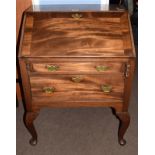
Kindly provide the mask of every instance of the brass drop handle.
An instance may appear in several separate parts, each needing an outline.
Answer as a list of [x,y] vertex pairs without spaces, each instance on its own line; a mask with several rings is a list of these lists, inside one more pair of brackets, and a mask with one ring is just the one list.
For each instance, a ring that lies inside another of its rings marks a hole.
[[79,83],[80,82],[84,79],[83,78],[82,76],[76,76],[71,78],[73,82]]
[[47,70],[52,72],[55,71],[59,70],[59,66],[55,65],[47,65],[44,67],[48,69]]
[[72,18],[77,19],[83,18],[81,17],[84,15],[77,13],[73,14],[72,13]]
[[55,92],[55,88],[53,87],[45,87],[43,88],[43,92],[44,92],[48,94],[50,94]]
[[95,67],[98,72],[105,71],[109,70],[111,68],[108,66],[99,66],[101,65]]
[[101,90],[105,93],[110,93],[112,90],[112,86],[110,85],[101,85]]

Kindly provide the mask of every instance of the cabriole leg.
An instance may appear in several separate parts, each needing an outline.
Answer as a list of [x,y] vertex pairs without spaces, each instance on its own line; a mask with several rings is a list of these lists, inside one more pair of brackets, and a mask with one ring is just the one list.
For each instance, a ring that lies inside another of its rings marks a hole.
[[38,116],[38,112],[26,112],[24,116],[24,121],[27,128],[32,137],[29,142],[30,142],[31,146],[32,144],[33,146],[37,144],[37,133],[34,126],[33,122],[36,118]]
[[116,112],[116,114],[120,121],[120,124],[118,132],[118,140],[120,145],[124,146],[126,143],[126,139],[125,141],[124,136],[125,134],[127,129],[128,129],[130,121],[130,116],[128,112]]

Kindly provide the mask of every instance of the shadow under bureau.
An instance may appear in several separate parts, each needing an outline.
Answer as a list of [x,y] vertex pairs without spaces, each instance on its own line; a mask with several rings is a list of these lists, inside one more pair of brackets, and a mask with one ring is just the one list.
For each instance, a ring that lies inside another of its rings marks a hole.
[[32,136],[30,143],[33,145],[37,144],[37,134],[33,124],[33,122],[38,115],[41,108],[46,107],[110,107],[115,111],[115,115],[120,119],[120,126],[118,132],[118,141],[123,146],[126,142],[123,137],[129,125],[130,119],[128,111],[130,93],[134,70],[135,60],[135,53],[129,16],[127,11],[111,9],[107,10],[91,6],[87,5],[87,9],[84,9],[84,5],[78,6],[78,9],[71,9],[71,6],[66,5],[64,10],[60,7],[56,6],[52,7],[53,9],[46,7],[39,10],[32,9],[32,7],[25,11],[21,38],[19,55],[18,55],[25,101],[25,113],[24,117],[25,125]]

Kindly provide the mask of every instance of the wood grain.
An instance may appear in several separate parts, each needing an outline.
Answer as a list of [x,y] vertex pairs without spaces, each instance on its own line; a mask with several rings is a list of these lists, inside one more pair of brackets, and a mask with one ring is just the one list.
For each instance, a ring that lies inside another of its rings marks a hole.
[[[81,100],[79,101],[86,100],[103,100],[104,98],[109,99],[123,99],[124,85],[124,78],[120,75],[115,76],[115,79],[110,78],[113,77],[110,75],[105,77],[101,76],[94,75],[83,75],[81,76],[82,78],[81,82],[77,83],[73,81],[72,82],[72,77],[80,76],[78,75],[57,75],[59,76],[53,75],[55,76],[45,77],[31,77],[30,80],[31,85],[32,97],[41,97],[46,96],[48,100],[51,96],[51,102],[58,101],[64,101]],[[106,93],[102,92],[101,87],[101,85],[110,85],[112,86],[112,90],[110,93]],[[55,88],[55,92],[51,94],[48,94],[43,91],[44,87],[53,87]]]
[[[81,62],[83,61],[75,62],[74,61],[68,62],[62,62],[64,61],[58,62],[45,62],[41,63],[31,62],[28,64],[32,67],[29,68],[30,73],[28,74],[99,74],[114,73],[119,74],[117,73],[123,74],[124,72],[124,62],[118,62],[110,61],[110,60],[107,62],[103,60],[104,61],[89,62],[91,61],[85,62],[87,61]],[[47,67],[47,66],[52,65],[57,66],[60,68],[56,71],[49,71]],[[103,71],[99,71],[95,68],[98,66],[104,66],[108,68],[107,70]]]
[[[21,36],[20,31],[22,29],[21,26],[22,28],[22,23],[23,13],[25,10],[26,9],[32,4],[31,0],[16,0],[16,43],[17,45],[15,46],[18,46],[18,41],[19,41]],[[21,85],[20,87],[21,84],[18,82],[16,82],[16,91],[18,103],[22,101],[23,98],[22,97],[21,88],[20,90]],[[20,81],[19,71],[18,68],[20,66],[17,66],[16,71],[16,80]],[[16,65],[18,65],[17,63]]]
[[28,111],[32,111],[32,97],[31,99],[32,95],[30,89],[31,91],[31,89],[29,81],[29,77],[27,73],[27,69],[26,65],[25,60],[21,59],[19,59],[20,70],[22,81],[22,86],[24,94],[24,100],[26,104],[25,107],[27,112]]
[[135,60],[133,59],[129,59],[128,65],[129,64],[130,65],[129,74],[128,78],[125,78],[125,84],[124,88],[125,86],[124,92],[125,90],[124,97],[124,102],[123,111],[126,112],[128,111],[130,98],[131,91],[132,85],[132,81],[134,76],[135,64]]
[[[27,121],[27,127],[32,136],[31,144],[36,144],[37,140],[37,135],[32,121],[37,117],[36,112],[45,107],[57,107],[61,108],[68,107],[111,107],[116,110],[116,114],[119,118],[121,122],[118,133],[119,142],[122,146],[126,143],[123,137],[128,127],[130,118],[128,113],[129,101],[131,90],[131,85],[134,73],[135,59],[135,54],[131,27],[128,13],[122,10],[120,11],[113,10],[105,11],[98,10],[92,12],[87,10],[76,12],[72,12],[64,10],[58,11],[35,11],[31,8],[25,12],[25,23],[22,30],[23,33],[20,46],[19,58],[25,101],[26,101]],[[104,92],[101,88],[102,85],[110,85],[112,89],[108,92]],[[101,71],[97,71],[96,66],[107,66],[109,70]],[[56,71],[49,71],[48,66],[58,66]],[[80,18],[72,18],[76,14],[74,17],[80,16]],[[45,92],[45,88],[52,88],[47,90]],[[76,78],[81,79],[76,82]]]
[[22,20],[23,13],[25,10],[26,9],[32,5],[32,1],[30,0],[16,0],[16,41],[18,39],[19,35],[20,28]]
[[120,111],[121,113],[123,106],[123,100],[108,100],[104,99],[100,100],[94,100],[82,101],[78,101],[74,100],[65,102],[66,101],[61,102],[59,101],[55,102],[51,102],[52,98],[51,96],[48,100],[47,97],[33,97],[32,102],[33,102],[33,106],[32,108],[34,111],[39,109],[42,108],[48,107],[53,108],[72,108],[93,107],[112,107],[118,111],[118,112]]
[[25,28],[26,28],[24,32],[23,40],[22,49],[22,53],[25,55],[30,55],[30,51],[32,38],[32,34],[33,22],[33,16],[27,16],[25,23]]
[[[133,55],[128,19],[128,14],[125,12],[117,12],[119,13],[113,12],[108,13],[106,12],[92,12],[94,13],[86,12],[80,12],[77,14],[82,14],[82,18],[78,19],[71,18],[74,13],[68,12],[58,13],[54,12],[48,13],[50,12],[45,12],[41,13],[28,13],[27,12],[28,16],[33,16],[33,24],[32,37],[27,37],[26,41],[30,43],[29,47],[32,49],[27,49],[27,53],[22,52],[20,56],[31,57],[125,57],[129,56],[132,57]],[[30,30],[28,26],[25,27],[25,32]],[[24,40],[23,44],[26,42]]]

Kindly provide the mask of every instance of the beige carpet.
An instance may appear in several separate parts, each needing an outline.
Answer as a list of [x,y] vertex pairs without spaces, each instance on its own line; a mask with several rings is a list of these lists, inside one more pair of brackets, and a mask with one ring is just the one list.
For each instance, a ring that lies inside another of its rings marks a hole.
[[131,123],[125,137],[127,141],[127,145],[123,147],[118,144],[117,139],[117,133],[119,121],[112,114],[111,109],[107,108],[90,108],[68,109],[43,109],[38,117],[35,122],[35,124],[38,134],[38,144],[35,146],[31,146],[29,143],[30,135],[26,129],[23,123],[23,107],[21,103],[17,109],[17,145],[17,155],[137,155],[137,149],[138,125],[137,110],[138,112],[137,92],[137,70],[133,84],[133,89],[130,102],[131,102],[129,111],[131,115]]

